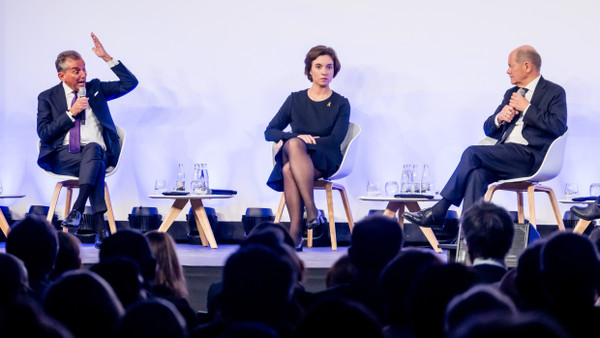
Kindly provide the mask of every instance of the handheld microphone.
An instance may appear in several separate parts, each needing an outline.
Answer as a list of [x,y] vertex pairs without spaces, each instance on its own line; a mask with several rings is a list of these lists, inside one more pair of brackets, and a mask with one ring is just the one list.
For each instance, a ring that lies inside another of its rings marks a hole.
[[[78,96],[79,98],[86,97],[87,92],[86,91],[85,84],[84,86],[78,89]],[[85,124],[85,110],[81,112],[81,116],[80,121],[81,119],[81,124]]]
[[[519,88],[517,91],[517,93],[524,97],[526,93],[527,90],[524,88]],[[506,121],[503,121],[499,124],[502,125],[506,124]]]

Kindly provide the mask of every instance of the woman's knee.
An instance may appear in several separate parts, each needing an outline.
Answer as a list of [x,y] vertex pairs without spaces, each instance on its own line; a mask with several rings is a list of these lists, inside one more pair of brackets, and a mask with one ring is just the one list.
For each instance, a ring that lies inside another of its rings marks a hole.
[[292,138],[285,142],[284,147],[284,152],[285,150],[288,155],[290,155],[297,152],[306,152],[306,144],[301,139],[297,138]]

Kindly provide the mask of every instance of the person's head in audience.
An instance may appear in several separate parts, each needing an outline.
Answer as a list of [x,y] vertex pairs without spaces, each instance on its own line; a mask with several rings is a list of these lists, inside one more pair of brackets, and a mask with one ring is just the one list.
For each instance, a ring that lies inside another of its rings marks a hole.
[[410,316],[409,301],[411,296],[411,292],[414,288],[414,284],[428,267],[434,265],[441,265],[445,263],[431,250],[411,247],[402,250],[399,255],[389,262],[380,275],[379,288],[383,309],[384,323],[396,326],[402,326],[407,327],[410,323]]
[[144,233],[149,243],[153,255],[156,260],[157,264],[156,276],[153,285],[154,289],[160,288],[163,292],[180,297],[187,297],[188,295],[186,280],[175,249],[175,242],[171,236],[166,232],[160,232],[155,230]]
[[348,254],[352,263],[356,268],[359,274],[363,272],[374,273],[378,275],[385,265],[398,254],[403,244],[403,235],[400,226],[391,218],[379,215],[369,216],[356,223],[351,236],[351,244],[348,250]]
[[115,335],[117,323],[124,314],[124,310],[116,295],[108,283],[94,272],[81,270],[73,270],[65,273],[54,282],[47,290],[44,300],[44,308],[47,314],[53,317],[62,323],[77,337],[110,337]]
[[241,247],[227,259],[223,273],[222,308],[222,313],[226,320],[231,323],[235,322],[252,321],[263,323],[269,325],[278,331],[284,323],[286,313],[291,303],[293,290],[297,280],[296,272],[289,260],[273,249],[261,244],[248,244]]
[[355,271],[354,266],[351,261],[349,255],[345,254],[340,257],[328,270],[326,277],[326,287],[330,288],[334,286],[339,285],[350,283],[354,276]]
[[594,305],[599,277],[599,269],[598,252],[596,248],[588,238],[574,233],[560,232],[548,239],[541,249],[540,263],[541,279],[541,284],[550,302],[550,307],[556,310],[566,310],[565,307],[575,307],[581,309],[588,309]]
[[485,284],[480,284],[471,288],[462,294],[455,296],[448,305],[446,309],[445,320],[445,332],[449,333],[465,321],[471,318],[479,318],[492,312],[496,314],[501,313],[508,315],[513,315],[517,313],[517,309],[513,302],[509,297],[505,295],[495,287]]
[[54,265],[58,249],[58,241],[56,231],[42,216],[30,215],[25,218],[14,225],[8,235],[6,242],[6,252],[15,256],[22,260],[28,271],[29,283],[34,296],[37,300],[41,299],[41,294],[49,283],[48,279]]
[[66,271],[80,269],[82,264],[80,254],[80,247],[81,241],[74,235],[68,232],[57,232],[58,241],[59,245],[58,252],[55,262],[54,269],[51,274],[51,279],[54,280],[61,274]]
[[156,275],[156,261],[152,254],[149,243],[144,235],[139,231],[132,229],[125,229],[119,231],[104,239],[100,247],[99,257],[101,261],[105,259],[117,256],[124,256],[136,262],[144,279],[144,284],[148,289]]
[[503,261],[511,247],[514,233],[514,225],[510,214],[503,208],[492,203],[482,201],[475,204],[467,210],[461,217],[462,231],[467,244],[467,249],[471,262],[478,258],[486,259],[491,258]]
[[130,307],[118,325],[116,337],[123,338],[139,337],[170,338],[185,338],[187,334],[186,322],[174,305],[167,301],[160,298],[154,298],[154,299],[137,302]]
[[359,303],[343,299],[334,299],[322,302],[308,312],[306,316],[299,324],[293,337],[298,338],[361,337],[369,337],[371,338],[382,337],[381,325],[376,316],[366,307]]
[[143,284],[143,280],[137,263],[130,259],[123,256],[117,256],[104,259],[90,267],[90,271],[94,272],[104,279],[110,285],[123,306],[126,310],[130,305],[147,298],[148,296]]
[[502,312],[489,312],[476,317],[470,317],[445,336],[448,338],[491,338],[522,337],[566,338],[571,337],[565,329],[550,316],[543,312],[524,312],[512,315]]
[[41,307],[39,303],[30,298],[17,298],[9,304],[0,306],[0,337],[6,338],[19,337],[54,338],[73,338],[75,337],[62,323],[46,314]]
[[515,269],[516,273],[514,281],[514,285],[517,291],[517,299],[516,304],[520,309],[525,311],[530,310],[539,310],[546,309],[548,305],[548,301],[541,285],[540,266],[540,254],[544,242],[540,240],[531,244],[523,251],[519,257],[517,265]]
[[272,232],[278,237],[280,241],[294,248],[294,242],[291,237],[287,228],[280,223],[268,222],[262,222],[253,228],[248,235],[248,237],[261,233],[265,231]]
[[0,307],[4,306],[15,300],[17,298],[26,296],[29,288],[28,281],[28,276],[26,268],[23,262],[19,258],[7,253],[0,253]]
[[413,333],[418,337],[444,337],[444,322],[445,310],[447,305],[453,297],[462,293],[469,289],[475,282],[475,277],[472,271],[464,265],[457,263],[447,263],[449,264],[437,265],[434,264],[427,267],[414,282],[411,292],[410,307],[410,313]]

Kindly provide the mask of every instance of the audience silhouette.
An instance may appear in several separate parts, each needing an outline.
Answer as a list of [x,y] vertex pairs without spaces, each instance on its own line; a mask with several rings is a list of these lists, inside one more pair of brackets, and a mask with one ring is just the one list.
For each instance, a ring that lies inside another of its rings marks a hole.
[[[79,241],[71,234],[59,233],[42,218],[32,215],[15,224],[8,235],[5,253],[0,253],[0,337],[275,337],[292,338],[346,336],[377,337],[504,337],[508,336],[589,337],[600,317],[600,310],[596,305],[600,282],[599,232],[592,232],[591,238],[571,233],[557,232],[529,245],[519,258],[517,268],[507,270],[501,262],[509,249],[512,236],[512,221],[505,210],[490,203],[478,203],[464,213],[461,224],[475,268],[456,263],[446,263],[442,256],[429,249],[411,247],[403,248],[403,231],[393,219],[380,216],[369,216],[356,223],[347,255],[342,255],[328,270],[325,290],[312,293],[304,289],[305,267],[285,226],[270,221],[257,225],[227,260],[223,270],[222,281],[211,286],[208,302],[209,315],[201,319],[189,303],[187,286],[172,237],[165,232],[151,231],[144,234],[136,230],[123,229],[104,240],[99,250],[99,262],[89,267],[81,265]],[[478,271],[477,267],[488,264],[496,270],[492,273]]]

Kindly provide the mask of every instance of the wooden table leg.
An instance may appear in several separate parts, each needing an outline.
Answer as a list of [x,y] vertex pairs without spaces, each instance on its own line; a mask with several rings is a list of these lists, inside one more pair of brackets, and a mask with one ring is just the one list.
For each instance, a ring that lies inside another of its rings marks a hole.
[[158,231],[165,232],[167,231],[188,201],[187,199],[175,199],[172,206],[169,211],[166,218],[164,220],[158,230]]
[[583,234],[583,233],[587,228],[591,222],[580,218],[578,222],[574,228],[573,233],[579,234]]
[[[427,227],[419,226],[420,229],[423,233],[432,247],[436,252],[441,253],[442,249],[438,247],[438,241],[433,231],[430,227]],[[415,212],[420,211],[420,208],[417,202],[406,202],[406,208],[411,212]],[[398,219],[402,218],[401,214]]]
[[6,238],[8,235],[8,231],[9,233],[10,228],[1,209],[0,210],[0,227]]
[[196,217],[197,224],[199,227],[199,232],[204,232],[206,239],[210,245],[211,248],[216,249],[217,245],[215,238],[208,219],[201,199],[191,199],[192,208]]

